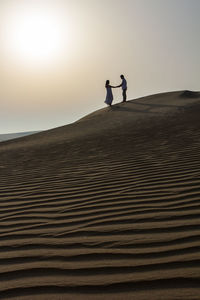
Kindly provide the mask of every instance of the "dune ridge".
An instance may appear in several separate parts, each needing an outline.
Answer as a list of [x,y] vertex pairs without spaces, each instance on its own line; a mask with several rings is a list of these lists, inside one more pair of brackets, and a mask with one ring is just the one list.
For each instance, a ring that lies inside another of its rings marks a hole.
[[130,101],[97,111],[72,124],[13,141],[1,142],[0,147],[1,162],[0,168],[0,299],[148,299],[199,299],[200,293],[200,173],[199,155],[200,151],[200,141],[199,124],[200,102],[199,94],[180,91],[169,93],[164,93]]

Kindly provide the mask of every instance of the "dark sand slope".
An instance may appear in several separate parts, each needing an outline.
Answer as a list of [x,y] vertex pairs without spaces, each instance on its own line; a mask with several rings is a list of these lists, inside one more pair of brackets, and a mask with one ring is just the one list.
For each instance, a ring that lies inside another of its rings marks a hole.
[[200,95],[187,92],[175,92],[151,96],[100,110],[70,125],[16,140],[1,143],[0,148],[1,161],[0,166],[0,299],[14,298],[19,299],[185,299],[200,299],[200,115]]

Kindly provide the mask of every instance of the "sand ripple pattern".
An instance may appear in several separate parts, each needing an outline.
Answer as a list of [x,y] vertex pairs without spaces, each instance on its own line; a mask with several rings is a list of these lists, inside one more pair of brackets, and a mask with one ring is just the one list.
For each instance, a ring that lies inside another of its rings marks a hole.
[[[98,137],[91,137],[87,140],[74,145],[70,150],[66,150],[66,145],[57,146],[57,153],[53,146],[46,149],[48,155],[40,157],[37,151],[37,162],[31,161],[21,165],[22,157],[17,162],[12,155],[8,156],[10,173],[1,172],[0,193],[0,299],[18,298],[29,299],[148,299],[175,299],[200,299],[200,293],[200,150],[200,138],[198,118],[194,118],[190,111],[184,113],[179,121],[175,118],[165,121],[161,119],[159,128],[154,124],[145,128],[129,126],[124,135],[111,130],[110,135],[118,138],[110,138],[105,135]],[[82,156],[74,151],[75,148],[83,152]]]

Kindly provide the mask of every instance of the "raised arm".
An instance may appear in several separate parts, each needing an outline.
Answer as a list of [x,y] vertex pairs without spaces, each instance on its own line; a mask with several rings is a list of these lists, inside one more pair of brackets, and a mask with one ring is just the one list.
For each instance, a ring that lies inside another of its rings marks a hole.
[[116,88],[121,87],[122,86],[122,82],[120,85],[116,86]]

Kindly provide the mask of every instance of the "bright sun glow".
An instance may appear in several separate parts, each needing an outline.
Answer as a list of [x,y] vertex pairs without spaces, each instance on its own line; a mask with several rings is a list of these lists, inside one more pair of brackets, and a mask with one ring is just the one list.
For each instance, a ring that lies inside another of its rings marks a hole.
[[60,52],[63,50],[67,35],[66,30],[66,26],[62,27],[64,26],[57,15],[46,11],[36,11],[32,11],[24,12],[19,12],[14,14],[10,20],[7,25],[7,33],[6,31],[7,39],[7,46],[10,53],[16,58],[21,61],[24,61],[25,63],[38,64],[50,63],[59,56]]

